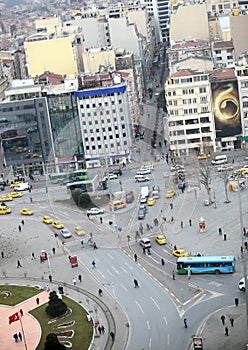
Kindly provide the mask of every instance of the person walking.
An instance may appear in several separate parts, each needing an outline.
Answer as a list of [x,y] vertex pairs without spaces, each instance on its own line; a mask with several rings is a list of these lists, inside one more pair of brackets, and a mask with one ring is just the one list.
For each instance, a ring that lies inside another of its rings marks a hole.
[[21,309],[20,308],[19,312],[21,316],[22,318],[24,314],[23,315],[23,310]]
[[76,278],[74,276],[73,278],[72,282],[73,280],[73,285],[76,286]]
[[98,294],[101,298],[103,294],[103,291],[100,289],[98,290]]
[[183,229],[183,221],[181,221],[181,229]]
[[20,260],[17,260],[17,268],[22,267]]
[[242,257],[243,254],[243,246],[240,247],[241,255]]
[[94,260],[92,262],[92,268],[96,268],[96,264]]
[[19,232],[21,232],[22,229],[20,225],[18,227]]
[[146,254],[146,249],[147,248],[143,247],[143,254]]
[[134,257],[134,261],[137,262],[137,254],[135,252]]
[[236,298],[234,299],[235,305],[236,306],[240,305],[239,304],[239,300],[240,299]]
[[13,336],[13,337],[16,343],[17,341],[18,343],[18,334],[16,332]]
[[98,329],[99,334],[101,335],[102,331],[102,329],[100,325],[99,325],[97,329]]
[[36,259],[35,254],[33,251],[31,255],[33,257],[31,258],[32,260]]
[[218,229],[219,235],[222,235],[222,229],[220,228]]
[[102,225],[103,221],[102,217],[100,217],[100,218],[100,222]]
[[229,336],[229,331],[228,327],[225,327],[225,336]]
[[187,328],[188,328],[187,320],[188,319],[184,318],[184,327]]
[[51,274],[47,277],[49,277],[49,281],[52,282],[52,275]]
[[112,341],[113,343],[115,339],[115,335],[113,331],[112,332],[111,330],[110,335]]
[[189,226],[192,226],[192,221],[193,220],[189,219]]
[[223,315],[220,317],[223,325],[225,325],[225,316]]
[[102,334],[106,333],[105,332],[105,328],[102,324],[101,329]]
[[21,220],[21,223],[24,227],[24,220]]
[[232,317],[231,316],[229,320],[231,324],[231,327],[235,326],[234,325],[234,318]]
[[55,254],[55,248],[52,248],[52,253]]
[[161,258],[161,263],[163,267],[165,264],[164,260],[165,259]]
[[36,304],[39,305],[39,298],[37,296],[36,300]]
[[18,334],[18,336],[20,341],[22,341],[22,335],[20,331]]
[[173,203],[171,201],[170,206],[171,211],[173,208]]
[[135,278],[134,280],[134,288],[139,288],[139,285],[137,280]]
[[80,282],[81,284],[82,280],[82,277],[80,273],[78,276],[79,283]]
[[175,273],[173,269],[172,274],[173,280],[175,280]]

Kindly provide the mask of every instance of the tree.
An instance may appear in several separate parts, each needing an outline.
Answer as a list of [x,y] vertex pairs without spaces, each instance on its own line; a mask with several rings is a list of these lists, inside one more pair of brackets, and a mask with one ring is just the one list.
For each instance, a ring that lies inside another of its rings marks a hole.
[[81,207],[87,207],[91,205],[92,203],[91,198],[88,193],[82,192],[79,197],[78,204]]
[[205,188],[207,192],[208,196],[209,204],[212,204],[211,193],[211,189],[210,185],[211,181],[211,166],[208,159],[203,159],[199,161],[199,170],[200,182]]
[[66,348],[63,344],[59,343],[58,339],[56,334],[52,333],[51,333],[47,335],[45,345],[44,350],[65,350]]
[[79,198],[82,192],[82,190],[78,188],[71,191],[72,198],[76,205],[80,204],[79,203]]
[[230,203],[230,200],[228,194],[228,187],[230,171],[231,170],[225,169],[221,172],[220,177],[223,181],[225,192],[225,196],[226,198],[225,203]]
[[63,300],[59,298],[55,290],[49,293],[49,300],[47,308],[46,306],[46,311],[49,315],[53,317],[57,317],[63,315],[67,310],[67,306],[63,301]]

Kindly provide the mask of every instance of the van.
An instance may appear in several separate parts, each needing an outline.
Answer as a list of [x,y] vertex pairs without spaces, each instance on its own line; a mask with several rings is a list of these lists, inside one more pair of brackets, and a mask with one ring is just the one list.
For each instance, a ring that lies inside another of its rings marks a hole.
[[29,190],[29,184],[27,183],[20,183],[20,184],[15,187],[14,186],[14,191],[20,191]]
[[212,164],[214,165],[225,164],[227,161],[227,156],[225,155],[217,155],[219,156],[214,156],[216,157],[212,160]]
[[151,248],[151,243],[149,239],[148,238],[144,238],[140,240],[140,244],[143,248],[148,249],[146,248]]

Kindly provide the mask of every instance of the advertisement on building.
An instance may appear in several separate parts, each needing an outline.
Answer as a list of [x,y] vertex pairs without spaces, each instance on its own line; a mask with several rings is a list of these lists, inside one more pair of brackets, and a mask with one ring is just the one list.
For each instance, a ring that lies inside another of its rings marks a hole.
[[228,81],[212,82],[211,85],[213,101],[214,116],[215,122],[216,138],[230,137],[231,136],[240,135],[242,131],[241,122],[241,116],[239,100],[237,80],[234,81]]

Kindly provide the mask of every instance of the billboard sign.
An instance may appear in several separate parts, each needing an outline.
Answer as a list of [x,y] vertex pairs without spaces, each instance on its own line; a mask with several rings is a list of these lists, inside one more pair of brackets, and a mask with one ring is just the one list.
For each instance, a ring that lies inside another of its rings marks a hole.
[[239,135],[242,133],[241,118],[240,105],[239,100],[237,79],[232,81],[226,81],[212,82],[211,85],[213,101],[214,118],[215,122],[216,138],[221,138]]

